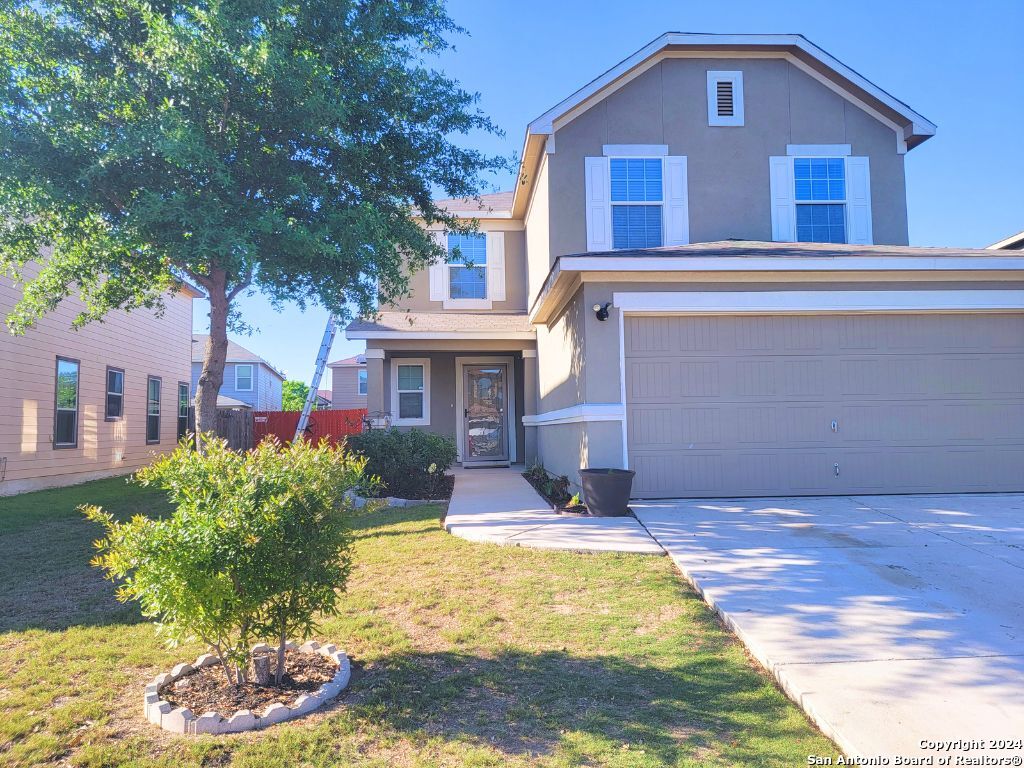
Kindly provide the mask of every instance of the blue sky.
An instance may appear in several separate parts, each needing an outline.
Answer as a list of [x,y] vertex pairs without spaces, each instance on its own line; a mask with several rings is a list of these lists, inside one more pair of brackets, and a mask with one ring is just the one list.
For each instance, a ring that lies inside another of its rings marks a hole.
[[[937,124],[937,135],[906,156],[911,244],[980,247],[1024,228],[1024,69],[1020,58],[1024,13],[1023,0],[964,2],[900,2],[869,0],[851,4],[752,0],[708,3],[661,0],[613,2],[606,0],[455,0],[449,3],[450,15],[470,33],[455,40],[455,49],[436,61],[437,65],[481,97],[480,105],[505,132],[505,137],[472,136],[467,141],[486,151],[508,155],[521,149],[526,123],[664,31],[772,33],[800,33]],[[259,332],[234,339],[286,371],[290,378],[310,380],[326,317],[320,310],[275,312],[265,300],[257,296],[240,300],[241,313]],[[340,331],[330,359],[361,352],[363,344],[345,341]],[[207,328],[206,307],[196,301],[194,329]],[[486,181],[503,190],[511,185],[511,175]]]

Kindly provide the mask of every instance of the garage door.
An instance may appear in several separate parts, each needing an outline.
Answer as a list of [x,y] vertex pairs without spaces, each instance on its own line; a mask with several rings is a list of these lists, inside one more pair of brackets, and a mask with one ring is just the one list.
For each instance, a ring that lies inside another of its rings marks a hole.
[[1024,314],[923,314],[863,315],[625,317],[627,428],[630,466],[637,471],[633,494],[641,498],[1024,490]]

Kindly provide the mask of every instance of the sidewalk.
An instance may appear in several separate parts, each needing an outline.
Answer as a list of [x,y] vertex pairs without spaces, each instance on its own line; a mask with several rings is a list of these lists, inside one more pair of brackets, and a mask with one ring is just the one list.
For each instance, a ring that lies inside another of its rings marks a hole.
[[520,474],[520,468],[507,468],[458,469],[455,473],[455,486],[443,527],[450,533],[466,540],[504,545],[582,552],[616,552],[661,555],[666,554],[634,517],[609,518],[557,516]]

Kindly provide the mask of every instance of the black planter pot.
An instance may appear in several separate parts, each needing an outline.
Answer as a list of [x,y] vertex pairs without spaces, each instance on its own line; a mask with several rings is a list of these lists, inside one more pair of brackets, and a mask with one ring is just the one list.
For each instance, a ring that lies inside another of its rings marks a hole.
[[632,482],[636,472],[630,470],[607,468],[587,468],[580,471],[584,500],[591,514],[595,516],[610,517],[627,515]]

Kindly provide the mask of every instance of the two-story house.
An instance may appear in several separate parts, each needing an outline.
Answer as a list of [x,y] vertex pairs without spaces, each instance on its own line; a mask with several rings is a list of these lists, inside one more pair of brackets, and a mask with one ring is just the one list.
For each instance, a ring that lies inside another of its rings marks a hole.
[[[263,358],[229,339],[223,381],[218,396],[218,407],[233,408],[249,408],[259,411],[279,411],[282,407],[282,386],[285,376]],[[192,334],[192,391],[196,392],[209,335]]]
[[389,412],[391,424],[439,431],[457,438],[460,462],[468,466],[536,460],[576,482],[582,466],[635,469],[635,497],[667,497],[1024,490],[1024,259],[1009,252],[909,247],[904,156],[936,133],[934,124],[800,35],[719,35],[667,33],[603,74],[528,125],[516,189],[472,201],[444,201],[450,212],[479,220],[479,236],[436,234],[451,258],[412,277],[412,298],[348,326],[348,338],[367,341],[368,409]]
[[[86,307],[80,296],[70,295],[20,337],[0,331],[0,496],[127,474],[151,462],[154,455],[169,452],[188,431],[190,399],[189,370],[193,299],[203,296],[196,288],[186,285],[165,297],[163,313],[152,309],[110,312],[100,321],[75,330],[71,323]],[[0,274],[0,319],[7,317],[22,297],[23,285]],[[24,277],[31,279],[38,274],[38,264],[29,264]]]

